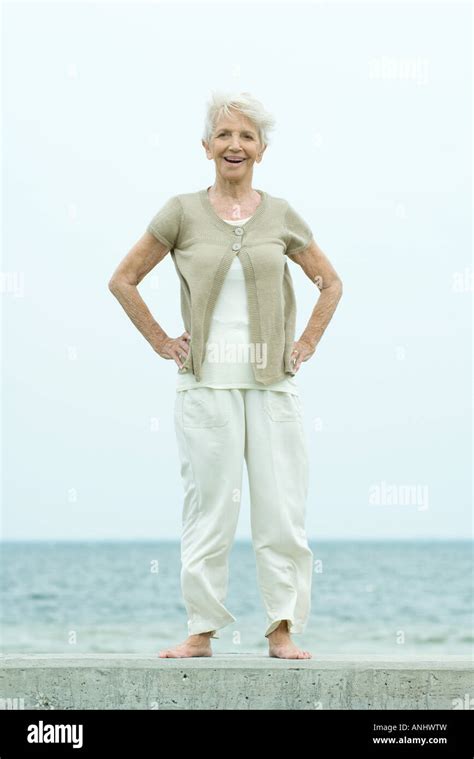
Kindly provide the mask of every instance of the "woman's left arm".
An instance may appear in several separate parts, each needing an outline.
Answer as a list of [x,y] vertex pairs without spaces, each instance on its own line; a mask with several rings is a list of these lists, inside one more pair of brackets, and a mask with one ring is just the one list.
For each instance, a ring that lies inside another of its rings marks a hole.
[[334,313],[343,291],[342,281],[325,254],[313,239],[303,251],[291,255],[291,259],[301,266],[306,275],[320,289],[320,294],[307,325],[299,340],[295,342],[292,357],[296,374],[302,362],[307,360],[313,355],[322,336]]

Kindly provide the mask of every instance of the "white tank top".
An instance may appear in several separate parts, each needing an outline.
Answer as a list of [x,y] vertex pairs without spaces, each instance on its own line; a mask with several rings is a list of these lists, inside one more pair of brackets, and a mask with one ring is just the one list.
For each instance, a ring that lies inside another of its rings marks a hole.
[[[198,387],[264,389],[286,391],[298,396],[298,388],[294,377],[289,376],[271,385],[263,385],[255,381],[251,361],[264,362],[266,358],[261,351],[253,350],[250,335],[246,287],[244,273],[239,256],[235,255],[220,291],[212,316],[201,372],[201,381],[197,382],[193,374],[189,372],[177,375],[177,391]],[[241,226],[252,217],[237,220],[224,220],[228,223]]]

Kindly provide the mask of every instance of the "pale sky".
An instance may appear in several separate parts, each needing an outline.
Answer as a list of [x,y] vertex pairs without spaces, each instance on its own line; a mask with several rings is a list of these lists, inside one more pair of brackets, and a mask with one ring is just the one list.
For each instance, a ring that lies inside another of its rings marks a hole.
[[[177,365],[156,355],[106,287],[113,270],[143,232],[152,216],[172,194],[202,189],[214,183],[214,168],[201,147],[205,105],[211,90],[251,91],[275,117],[277,124],[262,163],[254,168],[253,187],[286,198],[305,219],[344,283],[344,295],[316,351],[297,374],[311,461],[307,530],[309,538],[454,538],[471,536],[471,305],[472,301],[471,212],[472,150],[471,7],[452,4],[238,4],[12,3],[3,8],[3,482],[2,533],[3,539],[179,539],[183,496],[173,422]],[[183,330],[179,304],[179,280],[169,255],[140,285],[140,293],[165,331],[176,338]],[[319,293],[296,264],[289,260],[298,306],[297,337],[303,332]],[[245,467],[238,538],[250,538],[248,486]]]

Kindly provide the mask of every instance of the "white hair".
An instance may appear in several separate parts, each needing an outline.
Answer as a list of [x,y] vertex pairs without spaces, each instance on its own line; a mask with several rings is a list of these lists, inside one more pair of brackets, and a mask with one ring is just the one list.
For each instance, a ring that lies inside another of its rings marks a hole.
[[265,110],[262,104],[248,92],[244,92],[233,94],[221,91],[213,91],[210,98],[207,103],[207,107],[204,130],[202,138],[210,144],[217,121],[221,115],[231,116],[230,108],[240,111],[246,117],[251,120],[257,129],[259,140],[264,147],[270,143],[269,136],[269,131],[275,128],[275,120],[271,114]]

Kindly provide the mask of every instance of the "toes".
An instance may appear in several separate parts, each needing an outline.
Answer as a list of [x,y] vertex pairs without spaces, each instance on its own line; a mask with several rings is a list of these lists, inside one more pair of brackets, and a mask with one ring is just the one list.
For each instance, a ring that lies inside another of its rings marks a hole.
[[274,657],[290,659],[311,659],[313,655],[309,652],[301,649],[288,648],[288,649],[283,648],[281,649],[274,649],[269,651],[269,655]]

